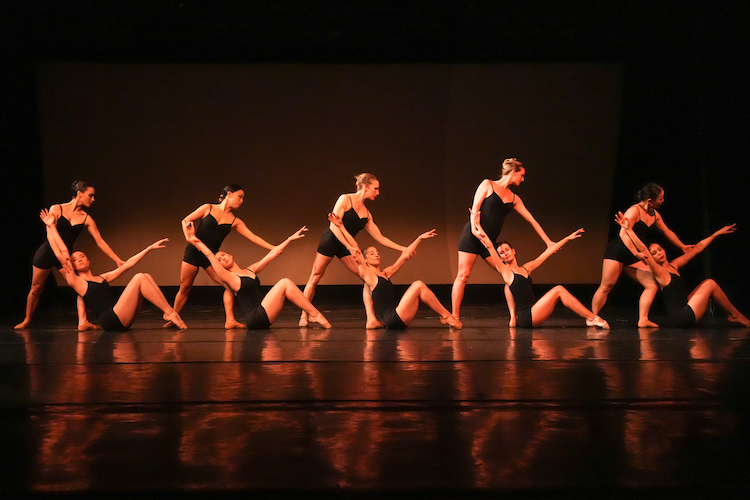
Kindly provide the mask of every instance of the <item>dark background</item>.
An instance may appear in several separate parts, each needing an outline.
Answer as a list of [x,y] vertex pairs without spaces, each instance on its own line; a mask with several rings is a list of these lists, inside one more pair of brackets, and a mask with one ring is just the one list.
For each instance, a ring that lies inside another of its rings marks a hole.
[[[739,306],[747,306],[748,267],[744,260],[748,246],[745,151],[745,123],[748,105],[745,76],[748,51],[746,29],[749,6],[714,5],[698,0],[677,2],[624,2],[595,4],[571,2],[394,2],[256,2],[243,7],[205,2],[11,2],[1,7],[0,28],[2,48],[0,134],[2,146],[4,236],[2,257],[3,314],[20,318],[30,279],[30,258],[43,235],[36,215],[47,199],[43,187],[42,151],[37,104],[36,67],[41,62],[158,63],[531,63],[621,63],[623,76],[619,148],[613,186],[611,212],[629,207],[636,189],[652,179],[667,189],[667,201],[661,212],[668,224],[686,242],[694,242],[724,224],[738,222],[738,234],[721,239],[685,270],[691,285],[707,274],[717,279]],[[584,183],[570,194],[584,204],[591,195],[590,187]]]

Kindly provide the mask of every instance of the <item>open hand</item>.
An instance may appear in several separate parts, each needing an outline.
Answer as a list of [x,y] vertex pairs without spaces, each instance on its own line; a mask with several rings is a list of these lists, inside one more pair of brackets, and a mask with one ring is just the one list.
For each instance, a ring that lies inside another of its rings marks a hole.
[[39,215],[41,219],[46,226],[52,226],[56,224],[56,218],[47,208],[41,210]]

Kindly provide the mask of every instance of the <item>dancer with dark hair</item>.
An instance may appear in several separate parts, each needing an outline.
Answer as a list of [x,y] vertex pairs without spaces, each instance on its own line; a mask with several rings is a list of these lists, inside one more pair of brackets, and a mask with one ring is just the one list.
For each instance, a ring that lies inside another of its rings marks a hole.
[[[198,208],[182,220],[183,233],[187,239],[186,227],[190,224],[200,220],[196,233],[197,237],[213,252],[218,252],[221,245],[228,234],[233,230],[253,243],[269,250],[275,247],[252,232],[241,219],[234,214],[234,210],[239,209],[244,201],[244,190],[238,184],[230,184],[225,187],[219,198],[219,204],[206,203]],[[217,283],[222,284],[212,268],[208,259],[196,248],[189,242],[186,247],[180,271],[180,287],[174,301],[174,309],[179,313],[185,305],[200,267]],[[225,288],[223,299],[226,317],[225,328],[242,328],[245,326],[237,321],[234,314],[234,294]]]
[[420,235],[407,247],[403,251],[395,263],[381,270],[379,252],[375,246],[367,246],[362,253],[357,249],[355,240],[349,235],[340,218],[333,213],[329,215],[329,220],[340,229],[357,264],[358,274],[370,291],[373,299],[374,308],[378,317],[388,329],[405,329],[412,321],[416,315],[420,302],[424,303],[439,315],[440,322],[458,329],[462,328],[462,323],[443,306],[432,291],[421,281],[417,280],[412,283],[400,299],[396,297],[394,287],[390,279],[414,252],[421,241],[436,236],[434,229]]
[[728,320],[746,327],[750,326],[750,320],[738,311],[718,284],[712,279],[705,280],[688,294],[686,286],[678,270],[707,247],[718,235],[731,234],[736,230],[735,224],[724,226],[686,251],[683,255],[668,262],[664,249],[657,243],[651,243],[648,248],[633,229],[634,224],[619,211],[615,218],[635,248],[634,256],[640,259],[646,264],[662,291],[670,325],[674,327],[691,327],[704,316],[710,298],[728,313]]
[[[546,293],[538,300],[534,296],[530,274],[568,242],[581,237],[584,229],[580,228],[566,237],[550,246],[535,259],[519,267],[516,258],[516,251],[507,242],[503,242],[496,248],[492,241],[484,234],[479,234],[480,241],[488,251],[494,268],[500,273],[506,284],[506,297],[510,296],[512,300],[508,300],[510,315],[509,326],[527,328],[540,326],[549,318],[558,300],[569,309],[585,319],[587,326],[594,326],[605,329],[609,329],[608,323],[597,315],[590,311],[564,287],[560,284],[554,287]],[[478,225],[480,213],[474,212],[471,217]]]
[[[659,327],[649,319],[649,311],[659,287],[649,272],[634,266],[639,260],[634,257],[635,248],[622,227],[617,237],[610,241],[605,251],[602,267],[601,282],[592,299],[592,311],[598,314],[605,305],[608,295],[624,270],[626,274],[644,287],[639,300],[639,308],[638,327]],[[648,183],[636,193],[637,203],[628,208],[624,215],[633,223],[632,228],[642,241],[650,243],[657,237],[657,231],[661,232],[667,239],[684,253],[691,249],[693,245],[686,245],[666,226],[657,210],[664,202],[664,189],[656,183]]]
[[517,186],[525,180],[525,169],[520,161],[514,158],[510,158],[503,161],[500,178],[494,181],[489,179],[482,180],[476,191],[470,212],[481,212],[481,224],[475,223],[471,220],[465,225],[458,245],[458,267],[451,294],[452,298],[452,313],[460,319],[460,308],[464,295],[465,287],[478,256],[480,256],[493,268],[489,253],[479,240],[480,236],[484,234],[494,243],[498,239],[506,216],[514,210],[528,222],[549,248],[553,243],[519,197],[511,190],[511,186]]
[[271,249],[264,258],[245,268],[240,268],[234,260],[232,255],[225,252],[214,253],[198,238],[192,222],[186,225],[186,239],[208,259],[212,269],[219,282],[235,295],[248,329],[268,329],[281,312],[286,298],[307,313],[310,322],[315,322],[328,329],[331,325],[324,316],[310,302],[290,279],[284,277],[276,283],[264,297],[260,289],[260,282],[257,276],[269,263],[279,256],[290,242],[303,237],[307,228],[303,227],[290,236],[285,241]]
[[[56,218],[59,232],[62,241],[69,254],[73,252],[73,245],[79,235],[86,228],[100,249],[115,262],[118,267],[123,265],[124,261],[118,257],[102,237],[94,220],[88,215],[87,210],[95,200],[95,189],[85,181],[76,181],[71,184],[72,197],[69,202],[54,205],[49,208],[49,212]],[[47,239],[37,250],[33,259],[31,288],[27,297],[25,318],[22,322],[16,325],[14,329],[23,329],[29,326],[34,312],[37,306],[46,281],[53,268],[61,269],[61,265],[54,253]],[[93,324],[88,321],[83,300],[79,298],[77,302],[78,312],[78,329],[82,331],[95,328]]]
[[[371,214],[365,205],[365,201],[375,199],[379,194],[379,182],[373,174],[363,173],[355,177],[356,183],[356,192],[341,195],[335,204],[332,212],[342,221],[342,226],[353,239],[363,228],[379,243],[389,248],[402,252],[407,248],[382,235]],[[316,287],[333,258],[337,257],[344,266],[355,275],[359,275],[356,260],[351,254],[341,230],[337,225],[330,223],[329,228],[324,231],[319,244],[309,279],[304,288],[304,293],[308,300],[312,301]],[[376,317],[369,288],[363,287],[363,299],[367,315],[366,328],[378,328],[383,326]],[[305,326],[307,321],[306,313],[303,311],[299,322],[299,326]]]
[[133,256],[116,269],[96,276],[91,272],[89,259],[83,252],[77,251],[69,254],[65,244],[57,229],[57,220],[48,210],[42,210],[40,216],[47,228],[47,234],[51,249],[62,266],[61,271],[69,286],[82,298],[86,305],[97,318],[102,328],[109,331],[126,331],[133,323],[144,298],[148,300],[164,312],[163,318],[183,329],[187,328],[179,315],[170,305],[150,275],[145,273],[137,273],[126,286],[119,298],[115,298],[108,283],[125,273],[143,258],[150,250],[163,248],[167,238],[159,240]]

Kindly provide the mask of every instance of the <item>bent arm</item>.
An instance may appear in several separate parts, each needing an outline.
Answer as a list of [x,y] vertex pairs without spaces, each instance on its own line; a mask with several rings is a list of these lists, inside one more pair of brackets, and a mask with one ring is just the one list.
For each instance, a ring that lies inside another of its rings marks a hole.
[[297,239],[304,237],[303,233],[307,231],[306,225],[291,235],[280,244],[274,247],[259,261],[247,267],[249,270],[256,274],[260,273],[265,267],[282,253],[289,243]]
[[259,246],[270,250],[274,248],[274,246],[252,232],[241,219],[237,218],[232,228],[237,231],[237,233],[241,235],[253,243]]
[[125,263],[119,257],[111,248],[102,237],[93,218],[89,217],[87,220],[86,225],[89,232],[95,241],[98,247],[109,257],[115,262],[117,266],[121,266]]
[[527,263],[523,266],[530,273],[537,268],[549,258],[553,254],[559,250],[568,242],[581,237],[583,232],[586,232],[582,227],[559,241],[554,243],[550,246],[535,259]]
[[138,253],[132,256],[119,267],[111,271],[101,274],[102,279],[103,278],[108,282],[113,281],[136,265],[141,259],[153,249],[164,248],[164,244],[169,238],[163,238],[148,246]]
[[[188,233],[187,228],[189,224],[194,222],[207,216],[210,212],[211,204],[207,203],[207,204],[202,205],[194,211],[185,217],[181,222],[181,226],[186,240],[188,239]],[[194,231],[194,225],[193,228]]]
[[539,236],[545,243],[548,247],[553,245],[554,243],[547,235],[541,226],[532,215],[525,206],[520,197],[516,197],[516,201],[514,204],[514,208],[518,214],[526,220],[532,227]]

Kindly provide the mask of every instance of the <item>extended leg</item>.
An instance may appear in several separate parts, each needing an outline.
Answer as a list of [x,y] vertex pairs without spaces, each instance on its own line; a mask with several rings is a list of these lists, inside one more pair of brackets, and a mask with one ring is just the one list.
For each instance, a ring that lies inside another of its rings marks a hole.
[[562,285],[557,285],[549,291],[532,306],[532,316],[533,326],[539,326],[547,320],[551,314],[558,300],[566,307],[580,316],[585,319],[588,326],[598,326],[602,328],[609,328],[608,324],[588,309],[566,289]]
[[[324,274],[327,267],[333,259],[333,257],[326,256],[316,252],[316,254],[310,277],[304,288],[303,294],[310,303],[314,296],[317,285]],[[303,310],[300,317],[299,326],[307,326],[308,319],[307,317],[307,313]]]
[[452,313],[455,318],[460,319],[460,309],[464,296],[465,287],[478,255],[460,251],[458,253],[458,267],[457,274],[452,287],[451,293]]
[[602,275],[601,282],[592,299],[591,311],[596,315],[601,311],[607,300],[609,294],[616,283],[623,269],[623,265],[621,262],[609,259],[604,259],[602,265]]
[[16,329],[23,329],[28,327],[34,312],[37,306],[46,281],[52,269],[42,269],[32,266],[32,280],[31,287],[26,302],[25,319],[14,327]]

